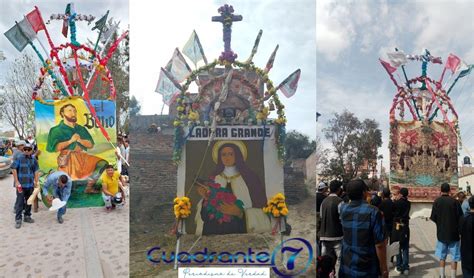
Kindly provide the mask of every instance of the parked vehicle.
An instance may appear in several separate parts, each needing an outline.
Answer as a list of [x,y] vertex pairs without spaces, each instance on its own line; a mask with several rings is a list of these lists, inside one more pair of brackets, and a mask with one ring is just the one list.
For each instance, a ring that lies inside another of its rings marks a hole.
[[5,177],[11,173],[11,171],[10,167],[12,162],[11,159],[4,156],[0,156],[0,178],[1,178]]

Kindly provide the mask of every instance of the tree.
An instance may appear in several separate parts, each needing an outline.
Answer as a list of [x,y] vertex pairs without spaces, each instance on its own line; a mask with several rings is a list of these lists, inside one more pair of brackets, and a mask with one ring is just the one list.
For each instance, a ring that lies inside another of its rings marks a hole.
[[[12,65],[7,71],[5,79],[5,85],[3,91],[0,95],[0,109],[2,112],[2,117],[7,123],[13,127],[20,138],[23,139],[29,134],[35,134],[35,128],[33,114],[32,88],[34,87],[37,81],[36,79],[39,74],[40,65],[37,59],[26,52],[17,58]],[[40,94],[43,98],[49,98],[52,96],[50,79],[46,78]]]
[[[378,123],[374,120],[366,119],[362,122],[352,113],[346,110],[341,114],[335,113],[333,119],[329,120],[329,126],[323,130],[326,139],[330,141],[333,147],[334,157],[328,161],[321,175],[329,177],[341,177],[344,181],[348,181],[358,176],[363,178],[368,176],[368,172],[377,160],[378,149],[382,144],[381,131],[378,127]],[[368,165],[367,170],[363,168],[364,164]]]
[[[313,153],[315,156],[315,165],[316,175],[319,175],[324,167],[328,162],[328,158],[329,150],[325,148],[321,142],[321,138],[317,135],[315,142],[315,149]],[[318,178],[317,176],[316,179]]]
[[294,130],[288,133],[285,142],[285,146],[286,156],[288,160],[303,158],[307,158],[315,150],[316,146],[316,142],[313,140],[310,141],[309,137],[298,132]]
[[130,116],[135,116],[140,114],[141,106],[138,101],[135,97],[136,96],[132,96],[130,99],[129,106],[129,110]]

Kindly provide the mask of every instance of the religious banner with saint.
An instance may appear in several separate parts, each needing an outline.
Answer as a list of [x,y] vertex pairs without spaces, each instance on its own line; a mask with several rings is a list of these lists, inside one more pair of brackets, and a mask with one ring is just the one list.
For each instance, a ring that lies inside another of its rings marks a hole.
[[183,159],[178,168],[178,195],[186,193],[193,205],[190,217],[185,220],[186,233],[204,235],[242,233],[255,233],[270,232],[272,228],[271,219],[261,210],[272,196],[283,191],[283,168],[279,160],[275,143],[274,127],[250,126],[218,126],[216,133],[216,139],[208,147],[208,130],[204,127],[194,128],[183,152]]
[[[116,164],[116,158],[115,151],[105,137],[100,129],[98,124],[84,101],[81,97],[71,97],[60,100],[35,101],[36,139],[38,148],[41,152],[39,159],[40,170],[45,176],[54,171],[62,171],[68,174],[73,180],[73,185],[71,197],[68,202],[68,207],[102,206],[103,202],[100,192],[100,183],[96,184],[106,164]],[[91,100],[98,118],[108,134],[112,143],[116,144],[116,123],[115,102],[107,100]]]

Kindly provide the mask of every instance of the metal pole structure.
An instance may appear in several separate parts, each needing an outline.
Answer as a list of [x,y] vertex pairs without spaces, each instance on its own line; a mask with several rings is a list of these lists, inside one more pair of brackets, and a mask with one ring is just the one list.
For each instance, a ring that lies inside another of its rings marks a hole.
[[163,112],[165,104],[164,101],[161,109],[160,117],[161,116],[163,115]]
[[383,156],[380,161],[381,166],[380,169],[380,177],[382,180],[383,168]]
[[[316,155],[315,176],[316,186],[315,184],[316,192],[316,206],[317,206],[318,188],[318,161],[319,159]],[[318,266],[318,262],[317,258],[320,254],[319,253],[319,245],[318,247],[319,242],[317,240],[316,243],[316,249],[315,264],[316,270]],[[316,121],[315,125],[316,129],[316,136],[318,132],[317,130],[319,116],[322,115],[317,112],[316,113]],[[315,232],[316,230],[316,236],[318,233],[318,222],[319,218],[320,217],[316,216],[316,227]],[[317,213],[317,207],[316,208],[316,215]]]
[[177,228],[176,234],[177,232],[177,240],[175,252],[174,263],[174,270],[177,270],[178,266],[178,255],[180,247],[180,239],[182,235],[182,228],[183,220],[179,218]]
[[[279,219],[279,228],[281,248],[283,249],[284,245],[284,237],[282,225],[282,220],[280,216]],[[285,263],[287,260],[286,256],[286,252],[283,252],[281,259],[281,263],[287,270],[287,267]],[[285,223],[285,229],[286,227],[286,221],[284,218],[283,222]]]

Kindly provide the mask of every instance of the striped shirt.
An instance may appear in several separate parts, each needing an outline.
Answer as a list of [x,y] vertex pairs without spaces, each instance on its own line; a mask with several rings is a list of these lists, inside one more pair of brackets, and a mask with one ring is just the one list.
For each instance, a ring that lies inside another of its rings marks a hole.
[[38,163],[36,159],[32,156],[25,156],[24,154],[20,154],[13,162],[10,169],[16,169],[17,173],[18,180],[23,188],[34,188],[34,180],[35,174],[39,169]]
[[343,203],[341,206],[341,212],[340,216],[344,235],[341,254],[340,277],[366,277],[364,278],[376,277],[380,274],[378,258],[376,253],[375,244],[379,243],[384,241],[384,227],[382,215],[378,209],[361,200],[356,200],[347,204]]

